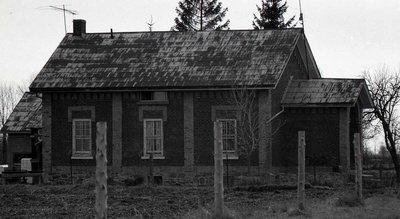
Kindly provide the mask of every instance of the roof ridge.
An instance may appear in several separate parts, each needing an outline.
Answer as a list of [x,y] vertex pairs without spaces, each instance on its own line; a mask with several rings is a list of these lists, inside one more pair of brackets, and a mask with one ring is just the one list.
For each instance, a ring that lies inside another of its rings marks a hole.
[[[169,30],[149,31],[123,31],[117,32],[113,30],[113,34],[128,34],[133,33],[131,34],[138,33],[150,33],[154,34],[155,33],[177,33],[181,34],[186,33],[203,33],[222,32],[257,32],[276,31],[284,31],[295,30],[299,30],[304,29],[299,27],[295,27],[293,28],[284,28],[264,29],[260,30],[248,29],[239,29],[219,30],[214,30],[194,31],[173,31]],[[83,35],[96,34],[110,34],[110,30],[106,32],[94,32],[86,33]],[[71,35],[74,33],[67,33],[67,35]]]
[[324,80],[327,81],[342,80],[342,81],[347,80],[366,80],[363,78],[315,78],[313,79],[295,79],[292,81],[320,81]]

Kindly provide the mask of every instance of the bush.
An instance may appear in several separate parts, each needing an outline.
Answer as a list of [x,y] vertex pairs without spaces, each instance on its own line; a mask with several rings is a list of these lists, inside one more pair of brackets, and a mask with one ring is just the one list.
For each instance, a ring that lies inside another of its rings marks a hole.
[[338,198],[335,203],[335,206],[340,207],[352,207],[363,206],[364,204],[363,200],[359,199],[359,197],[353,194],[349,195],[344,195]]
[[138,176],[133,179],[125,179],[124,181],[124,185],[127,186],[135,186],[143,184],[144,180],[144,177],[142,176]]

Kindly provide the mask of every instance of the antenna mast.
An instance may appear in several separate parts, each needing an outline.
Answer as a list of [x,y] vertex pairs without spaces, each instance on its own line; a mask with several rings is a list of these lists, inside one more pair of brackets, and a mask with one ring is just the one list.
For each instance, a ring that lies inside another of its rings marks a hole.
[[66,16],[65,14],[66,12],[72,14],[72,15],[76,15],[78,14],[76,10],[73,10],[65,9],[65,5],[63,4],[61,9],[61,7],[53,6],[47,6],[50,7],[52,9],[60,11],[63,11],[64,23],[65,34],[67,33],[66,24]]
[[153,25],[155,24],[153,21],[153,19],[151,15],[151,19],[150,23],[147,23],[147,24],[149,27],[149,31],[152,32]]
[[304,30],[304,19],[302,11],[301,2],[301,0],[299,0],[299,4],[300,12],[299,21],[300,21],[303,28]]

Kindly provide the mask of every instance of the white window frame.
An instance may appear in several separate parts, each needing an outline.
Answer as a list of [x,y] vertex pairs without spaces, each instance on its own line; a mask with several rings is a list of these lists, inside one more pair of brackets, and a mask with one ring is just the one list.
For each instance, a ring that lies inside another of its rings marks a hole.
[[[92,124],[91,119],[73,119],[72,122],[72,155],[71,159],[93,159],[92,152]],[[89,144],[90,150],[88,151],[77,151],[76,148],[76,122],[89,122]]]
[[150,154],[147,153],[146,137],[147,135],[146,131],[147,129],[147,122],[159,122],[161,123],[160,128],[160,134],[161,134],[160,138],[161,149],[161,153],[153,154],[153,159],[165,159],[164,154],[164,138],[163,123],[163,119],[143,119],[143,156],[140,158],[145,159],[150,159]]
[[[223,130],[222,122],[227,122],[234,121],[234,132],[235,130],[234,137],[234,150],[225,150],[223,149],[223,159],[237,159],[239,158],[237,154],[237,120],[235,119],[217,119],[217,121],[220,125],[221,141],[222,144],[224,144],[223,137],[224,139],[223,132],[222,128]],[[224,145],[222,145],[222,149],[223,147],[224,149]]]

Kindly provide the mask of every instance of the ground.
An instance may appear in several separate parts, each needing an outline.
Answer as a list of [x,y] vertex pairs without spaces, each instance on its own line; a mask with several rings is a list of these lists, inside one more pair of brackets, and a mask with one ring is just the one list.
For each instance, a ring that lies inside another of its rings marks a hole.
[[[289,217],[296,218],[400,218],[400,190],[392,188],[364,191],[364,205],[352,207],[344,206],[338,207],[339,200],[353,193],[353,187],[329,189],[306,189],[306,214],[296,214],[296,190],[282,190],[250,192],[246,191],[236,191],[231,188],[225,190],[225,204],[230,215],[234,218],[285,218]],[[213,194],[213,187],[179,186],[170,187],[164,186],[159,186],[152,188],[145,186],[110,185],[108,189],[108,218],[206,218],[212,208]],[[92,184],[50,186],[51,185],[34,185],[15,184],[11,185],[0,185],[0,218],[93,218],[95,197],[94,188]]]

